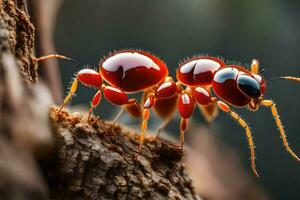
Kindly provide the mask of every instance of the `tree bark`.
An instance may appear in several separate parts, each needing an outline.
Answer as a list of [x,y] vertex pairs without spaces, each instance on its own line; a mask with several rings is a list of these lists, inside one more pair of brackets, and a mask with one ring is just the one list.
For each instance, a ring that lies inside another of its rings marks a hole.
[[156,142],[153,137],[146,138],[144,147],[139,155],[138,150],[138,138],[136,134],[125,130],[119,126],[103,121],[94,116],[88,124],[86,117],[75,114],[72,115],[66,112],[58,114],[58,108],[53,108],[51,112],[51,118],[55,127],[55,140],[58,146],[56,155],[55,164],[47,164],[46,167],[51,173],[48,177],[51,182],[56,183],[51,189],[51,198],[56,199],[61,199],[61,194],[67,194],[68,199],[177,199],[200,199],[194,192],[191,182],[191,180],[185,172],[184,164],[181,162],[182,154],[178,147],[162,140]]
[[91,122],[87,123],[85,118],[78,114],[70,114],[64,110],[61,114],[54,106],[50,111],[50,121],[49,117],[49,107],[53,105],[50,91],[43,84],[37,83],[37,64],[32,54],[34,43],[34,28],[28,17],[24,0],[0,0],[0,199],[152,199],[200,199],[193,189],[190,178],[185,172],[185,168],[181,159],[182,155],[177,147],[162,140],[157,142],[152,138],[147,138],[143,150],[138,154],[138,139],[135,133],[93,117]]
[[50,126],[48,125],[47,114],[48,106],[45,102],[50,102],[52,98],[40,100],[38,91],[44,87],[31,84],[37,83],[37,66],[32,55],[32,50],[34,42],[34,28],[30,22],[25,9],[26,7],[24,1],[16,1],[0,0],[0,199],[47,199],[48,194],[48,190],[45,182],[33,155],[37,149],[45,149],[51,142]]

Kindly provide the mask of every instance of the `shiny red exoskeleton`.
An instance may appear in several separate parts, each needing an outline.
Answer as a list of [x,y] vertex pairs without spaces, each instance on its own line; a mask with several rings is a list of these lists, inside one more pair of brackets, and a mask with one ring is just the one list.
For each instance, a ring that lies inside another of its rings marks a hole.
[[[90,111],[88,112],[91,114],[93,108],[97,106],[100,102],[102,93],[107,100],[113,104],[129,106],[134,107],[132,112],[140,112],[141,108],[135,99],[129,99],[127,95],[129,93],[133,93],[146,90],[147,89],[162,84],[168,75],[168,70],[164,62],[157,57],[147,52],[139,50],[125,50],[113,53],[101,61],[99,65],[99,72],[91,69],[83,69],[78,72],[72,84],[70,91],[63,104],[62,107],[68,102],[71,96],[75,93],[77,86],[77,82],[79,81],[83,84],[98,89],[98,91],[93,99]],[[109,85],[104,85],[103,80],[107,82]]]
[[114,53],[110,55],[101,62],[99,66],[101,75],[105,81],[109,83],[109,84],[122,90],[125,92],[129,93],[141,91],[154,86],[161,82],[166,78],[168,74],[168,70],[166,64],[161,60],[157,57],[147,52],[143,51],[137,51],[127,50]]
[[[234,65],[227,65],[220,59],[213,57],[204,56],[191,59],[181,64],[177,70],[177,79],[181,84],[186,86],[186,89],[181,91],[178,104],[178,108],[181,119],[181,123],[180,127],[181,131],[181,145],[183,145],[184,139],[184,133],[187,129],[188,119],[193,113],[196,104],[198,104],[207,120],[212,120],[216,115],[217,108],[227,113],[241,125],[245,130],[249,145],[251,157],[251,166],[254,173],[258,178],[255,162],[255,156],[254,143],[252,138],[251,131],[245,120],[244,120],[235,112],[231,110],[230,105],[239,108],[246,107],[252,111],[256,111],[260,105],[268,107],[271,107],[271,111],[279,130],[285,147],[289,154],[297,160],[300,161],[299,157],[292,151],[288,144],[284,130],[277,111],[276,105],[273,101],[264,99],[264,94],[266,90],[266,82],[259,74],[259,65],[257,61],[253,60],[250,71],[240,66]],[[290,80],[300,81],[300,79],[294,77],[286,76],[278,78]],[[217,96],[212,98],[212,91]]]

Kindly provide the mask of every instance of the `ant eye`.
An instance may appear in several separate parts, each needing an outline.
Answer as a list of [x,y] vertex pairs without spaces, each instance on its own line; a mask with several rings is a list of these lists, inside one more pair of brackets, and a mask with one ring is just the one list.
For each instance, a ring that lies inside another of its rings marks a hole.
[[253,78],[248,75],[243,74],[239,74],[237,78],[237,85],[240,90],[246,95],[252,98],[256,98],[260,97],[261,93],[261,88],[259,84],[256,79]]

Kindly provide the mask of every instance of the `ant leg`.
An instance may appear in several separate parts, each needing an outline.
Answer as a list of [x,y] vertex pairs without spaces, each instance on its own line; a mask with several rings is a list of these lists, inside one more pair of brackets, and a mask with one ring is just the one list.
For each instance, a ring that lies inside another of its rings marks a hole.
[[[115,88],[111,86],[107,86],[103,85],[102,88],[105,98],[111,103],[116,105],[123,106],[129,106],[133,105],[134,108],[135,106],[137,110],[141,110],[140,106],[139,105],[136,100],[137,99],[128,99],[128,98],[127,94],[123,91],[117,88]],[[115,119],[116,121],[119,116],[120,114],[120,111]],[[124,109],[123,107],[122,110]]]
[[65,98],[62,105],[61,106],[58,112],[59,113],[61,112],[64,107],[69,101],[75,93],[77,89],[78,83],[78,81],[76,77],[73,81],[67,96]]
[[210,123],[217,117],[218,113],[218,109],[217,105],[212,101],[216,101],[211,98],[211,87],[201,87],[199,86],[195,88],[192,91],[193,96],[198,103],[197,105],[200,110],[206,121],[206,122]]
[[[139,150],[141,150],[144,138],[145,131],[147,130],[147,125],[150,114],[150,110],[154,105],[154,104],[158,103],[159,107],[156,107],[156,110],[159,115],[165,115],[167,112],[169,115],[173,114],[174,109],[170,109],[166,112],[165,113],[165,108],[172,108],[172,104],[177,102],[178,97],[178,90],[179,90],[178,86],[173,80],[171,77],[167,77],[164,81],[164,82],[157,86],[157,87],[154,92],[150,92],[147,94],[147,98],[144,104],[143,119],[143,121],[141,127],[140,142],[140,146]],[[160,106],[165,103],[167,103],[167,105],[163,107]],[[170,116],[167,117],[171,118]]]
[[187,128],[188,122],[188,118],[190,118],[194,111],[196,103],[195,102],[194,98],[189,94],[187,90],[186,90],[184,91],[183,91],[179,99],[178,106],[179,113],[181,117],[180,128],[180,148],[183,149],[184,141],[184,135]]
[[290,155],[298,161],[300,161],[300,158],[293,152],[288,143],[286,134],[281,121],[277,110],[276,105],[273,101],[269,100],[264,100],[260,103],[264,106],[269,107],[271,108],[271,112],[275,120],[277,126],[279,130],[280,134],[281,137],[285,148]]
[[181,149],[183,148],[184,140],[184,134],[187,128],[188,124],[188,118],[190,118],[195,108],[196,103],[195,101],[202,106],[205,105],[210,105],[208,104],[213,103],[217,100],[215,98],[211,98],[211,96],[210,92],[206,89],[202,87],[198,87],[194,88],[188,88],[184,91],[181,94],[178,105],[178,109],[181,116],[180,131],[181,129],[180,137],[181,145]]
[[269,82],[280,79],[289,80],[293,81],[300,82],[300,78],[299,77],[287,76],[280,76],[282,77],[277,77],[269,79],[267,82]]
[[64,107],[69,101],[76,91],[77,90],[78,82],[79,81],[86,86],[90,86],[98,89],[101,88],[102,83],[102,79],[100,74],[94,70],[90,69],[82,69],[76,74],[76,78],[74,80],[72,84],[69,92],[60,108],[59,112],[61,112]]
[[138,103],[136,99],[133,98],[129,99],[129,100],[127,105],[135,107],[136,111],[137,109],[139,113],[142,113],[142,109],[140,105]]
[[179,82],[177,83],[174,82],[172,77],[167,77],[164,81],[164,82],[157,86],[154,93],[155,95],[155,101],[154,110],[156,114],[164,120],[158,128],[157,130],[156,139],[159,138],[161,130],[166,127],[173,117],[177,107],[179,97],[182,90],[182,88]]
[[[137,103],[136,99],[129,99],[128,101],[128,97],[127,94],[123,91],[117,88],[115,88],[111,86],[104,86],[103,89],[104,95],[107,100],[113,104],[120,105],[120,106],[125,105],[134,105],[138,108],[140,108],[138,103]],[[139,139],[139,151],[141,150],[144,139],[144,133],[147,127],[147,121],[149,118],[149,109],[146,105],[145,108],[143,112],[143,122],[141,128],[142,129],[141,132]],[[154,102],[149,102],[153,105]],[[144,103],[147,104],[148,100]]]
[[128,101],[132,103],[128,104],[127,104],[123,106],[122,105],[123,110],[129,113],[130,116],[134,118],[138,118],[138,119],[142,117],[142,109],[140,104],[134,99],[131,99]]
[[252,61],[251,68],[251,72],[255,74],[259,74],[259,64],[258,60],[254,59]]
[[157,140],[160,136],[160,132],[166,127],[173,117],[177,109],[178,105],[179,94],[175,94],[175,95],[169,98],[156,98],[155,100],[155,104],[153,107],[154,111],[163,121],[160,125],[156,131],[156,138]]
[[163,129],[169,124],[173,116],[172,115],[168,117],[160,124],[160,125],[157,129],[156,134],[157,132],[156,136],[156,139],[160,138],[160,134]]
[[255,158],[255,148],[251,132],[250,128],[246,122],[235,112],[230,109],[229,104],[228,106],[225,102],[219,101],[216,102],[216,103],[219,108],[223,111],[230,114],[230,116],[238,122],[245,130],[250,150],[250,154],[251,166],[253,173],[257,176],[255,177],[259,178],[259,175],[256,169]]
[[121,108],[117,114],[114,118],[112,122],[113,124],[114,125],[115,125],[120,116],[123,114],[124,110],[124,109],[122,106]]
[[113,120],[113,124],[115,124],[121,115],[124,113],[124,112],[126,108],[130,115],[137,118],[140,117],[140,116],[142,112],[141,106],[137,103],[136,99],[129,99],[128,102],[128,104],[123,105]]
[[93,109],[97,106],[98,106],[101,100],[101,90],[98,90],[98,91],[94,96],[92,100],[90,110],[89,108],[88,120],[89,122]]
[[150,116],[150,110],[154,105],[155,102],[154,95],[153,93],[149,93],[147,98],[144,104],[144,108],[142,118],[143,116],[143,120],[141,126],[141,131],[139,141],[139,152],[141,151],[143,144],[145,132],[146,132],[149,118]]
[[300,82],[300,78],[299,77],[285,76],[280,78],[282,78],[282,79],[295,81]]
[[62,55],[56,54],[52,54],[50,55],[44,56],[37,58],[35,58],[36,63],[37,62],[40,62],[45,60],[57,58],[55,59],[63,59],[71,61],[80,65],[81,65],[78,61],[72,58],[67,57]]
[[180,126],[180,149],[183,150],[184,140],[185,136],[185,132],[188,126],[188,119],[182,118],[181,117]]

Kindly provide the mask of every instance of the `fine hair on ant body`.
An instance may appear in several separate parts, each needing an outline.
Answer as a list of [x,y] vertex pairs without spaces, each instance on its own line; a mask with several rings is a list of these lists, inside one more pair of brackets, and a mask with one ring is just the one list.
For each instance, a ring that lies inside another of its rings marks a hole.
[[[181,117],[180,126],[180,148],[183,149],[184,139],[184,135],[188,126],[188,120],[192,115],[197,104],[207,121],[211,121],[216,117],[218,109],[230,115],[245,131],[250,151],[250,160],[252,170],[256,177],[259,177],[256,167],[255,158],[255,147],[250,128],[245,120],[241,118],[239,114],[231,109],[231,107],[242,108],[246,108],[252,111],[257,111],[260,106],[269,107],[278,128],[284,147],[291,156],[299,162],[300,159],[293,151],[288,144],[287,137],[278,113],[276,104],[271,100],[265,99],[264,95],[266,91],[266,84],[271,81],[279,79],[290,80],[300,82],[300,78],[289,76],[283,76],[271,79],[267,82],[261,75],[258,61],[253,59],[250,71],[240,65],[230,65],[225,63],[222,59],[209,56],[200,56],[191,58],[180,64],[176,72],[176,82],[168,74],[168,69],[166,65],[162,60],[148,52],[140,50],[122,50],[111,54],[100,62],[99,67],[99,72],[91,69],[82,69],[76,74],[67,96],[65,98],[59,112],[61,111],[75,93],[78,85],[78,81],[84,85],[96,88],[98,90],[92,100],[88,118],[89,119],[93,110],[100,102],[103,93],[105,98],[111,103],[123,107],[114,121],[119,117],[124,107],[133,117],[142,117],[141,131],[139,139],[139,152],[142,148],[151,108],[164,120],[158,130],[157,138],[159,136],[159,132],[169,123],[175,113],[177,108]],[[66,59],[78,63],[76,60],[60,55],[54,54],[35,59],[41,61],[51,58],[57,58]],[[129,99],[127,95],[135,92],[143,92],[143,96],[140,103],[135,99]],[[215,95],[215,97],[212,96],[212,90]],[[103,80],[108,83],[104,85]]]

